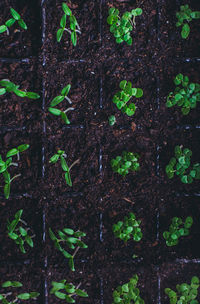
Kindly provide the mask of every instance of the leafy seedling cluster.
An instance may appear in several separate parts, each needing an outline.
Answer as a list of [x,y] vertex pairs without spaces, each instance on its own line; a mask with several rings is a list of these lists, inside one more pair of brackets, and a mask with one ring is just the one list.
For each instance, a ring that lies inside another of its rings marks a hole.
[[200,163],[197,163],[193,165],[191,165],[191,161],[192,151],[186,147],[184,150],[182,145],[180,146],[176,146],[175,149],[175,157],[171,158],[170,163],[166,166],[165,170],[167,175],[170,180],[174,177],[174,174],[178,175],[183,183],[189,184],[193,182],[194,179],[200,179]]
[[129,116],[131,116],[135,113],[136,107],[134,103],[127,104],[129,101],[133,96],[137,98],[139,98],[143,96],[143,90],[139,88],[132,88],[132,85],[130,81],[128,83],[126,80],[122,80],[124,81],[121,81],[119,86],[120,86],[121,91],[117,92],[114,96],[112,100],[115,105],[116,103],[117,108]]
[[123,151],[122,156],[118,156],[114,159],[111,160],[111,166],[113,171],[123,176],[126,176],[129,172],[130,171],[138,171],[140,167],[140,165],[138,161],[140,156],[138,155],[140,154],[129,152]]
[[176,24],[176,27],[178,27],[182,26],[181,33],[182,38],[184,39],[188,38],[188,37],[190,33],[190,29],[189,22],[190,22],[194,19],[200,19],[200,11],[192,11],[189,7],[189,5],[185,4],[187,5],[181,5],[180,7],[180,11],[176,13],[176,16],[178,20]]
[[129,215],[124,217],[124,221],[118,221],[116,225],[115,223],[112,228],[115,236],[117,238],[119,238],[125,242],[126,242],[131,238],[133,238],[134,241],[139,242],[142,238],[143,234],[142,234],[140,226],[141,222],[140,220],[136,220],[136,217],[134,213],[129,213]]
[[172,106],[177,106],[181,107],[181,111],[183,115],[187,115],[190,111],[190,110],[195,108],[200,100],[200,84],[196,83],[190,83],[188,77],[183,75],[184,74],[179,74],[175,77],[174,82],[176,86],[176,87],[174,92],[170,92],[167,98],[166,106],[169,108],[174,107]]
[[3,94],[12,92],[16,94],[18,96],[23,98],[26,97],[30,99],[37,99],[41,97],[36,93],[32,92],[28,92],[20,90],[19,89],[19,85],[16,85],[12,82],[6,79],[4,79],[0,81],[0,95],[5,95]]
[[196,299],[198,295],[199,282],[199,278],[197,276],[193,276],[191,280],[191,284],[190,285],[186,283],[178,284],[176,287],[177,291],[173,291],[173,290],[169,288],[165,288],[165,294],[169,297],[170,301],[170,304],[199,304],[199,301],[197,300]]
[[[77,33],[81,34],[80,28],[75,16],[73,15],[71,10],[67,5],[67,4],[63,2],[62,5],[62,9],[64,13],[60,21],[60,27],[57,32],[57,42],[60,42],[62,38],[64,31],[66,31],[70,34],[71,38],[71,41],[74,47],[75,46],[77,45]],[[68,17],[69,15],[69,20],[70,24],[69,27],[71,28],[66,28],[67,15]]]
[[68,112],[75,109],[72,107],[70,107],[64,111],[62,111],[56,108],[55,107],[59,104],[65,99],[70,103],[68,104],[72,104],[72,101],[70,100],[68,96],[67,96],[70,90],[71,86],[69,83],[67,86],[63,88],[60,95],[55,97],[52,101],[51,100],[50,107],[49,106],[48,111],[52,114],[56,116],[60,116],[64,123],[68,125],[70,122],[66,114]]
[[172,218],[172,222],[169,228],[169,231],[165,231],[163,234],[163,236],[166,241],[166,245],[169,246],[174,246],[178,244],[179,240],[180,237],[184,236],[188,236],[190,232],[189,230],[191,227],[193,223],[193,218],[189,216],[188,216],[185,221],[185,222],[180,218],[176,217]]
[[118,286],[114,292],[113,293],[113,300],[112,304],[120,303],[121,304],[143,304],[145,303],[143,299],[140,296],[140,291],[137,287],[138,280],[138,276],[136,275],[134,275],[130,280],[128,283],[121,285],[123,286]]
[[[69,266],[72,271],[75,271],[74,264],[74,258],[80,248],[88,248],[88,246],[82,241],[82,237],[84,237],[87,235],[83,232],[79,231],[75,231],[69,228],[65,228],[61,230],[58,231],[58,234],[59,238],[56,237],[51,228],[49,228],[49,234],[51,239],[54,243],[54,246],[63,254],[65,258],[69,259]],[[61,243],[64,243],[70,250],[74,250],[73,254],[71,254],[64,249],[61,245]]]
[[50,290],[50,294],[53,294],[58,298],[62,300],[64,300],[68,303],[73,303],[77,302],[72,298],[75,296],[84,297],[88,297],[88,294],[84,291],[80,289],[79,288],[81,284],[80,284],[76,287],[71,283],[66,283],[66,280],[62,280],[58,282],[53,281],[52,284],[52,289]]
[[143,13],[141,8],[138,8],[134,9],[130,12],[125,12],[120,18],[119,14],[119,10],[113,7],[109,9],[109,15],[107,19],[107,22],[110,26],[110,31],[114,36],[116,39],[116,43],[121,43],[126,41],[127,45],[132,45],[133,39],[132,41],[131,32],[136,26],[135,18]]
[[1,156],[0,154],[0,174],[2,174],[4,179],[5,184],[4,187],[4,195],[6,199],[8,199],[10,195],[11,182],[16,178],[20,176],[21,176],[21,174],[15,175],[15,176],[11,178],[9,173],[8,172],[8,168],[12,166],[18,166],[18,164],[17,163],[12,161],[13,156],[17,155],[17,159],[19,162],[20,158],[20,153],[28,149],[30,145],[26,144],[22,144],[24,145],[21,145],[16,148],[14,148],[7,152],[6,156],[6,160],[4,162]]
[[[10,292],[7,292],[0,294],[0,302],[2,302],[2,304],[10,304],[19,303],[19,300],[32,300],[30,299],[36,300],[40,294],[41,293],[36,292],[32,292],[28,293],[27,292],[23,293],[20,293],[14,296],[13,293],[13,291],[8,291]],[[19,288],[23,286],[23,284],[17,281],[6,281],[0,286],[3,288]],[[11,296],[14,299],[10,300]]]
[[21,17],[19,13],[17,12],[12,8],[10,8],[10,12],[12,16],[13,17],[8,20],[7,20],[5,24],[0,26],[0,34],[6,32],[7,32],[7,35],[9,35],[9,28],[17,21],[18,24],[22,29],[27,30],[27,26],[23,19]]
[[[7,230],[9,238],[10,238],[15,241],[15,242],[19,247],[21,252],[25,254],[26,252],[24,247],[26,243],[28,245],[32,248],[34,246],[32,238],[34,238],[34,235],[31,236],[28,234],[30,230],[31,229],[27,227],[27,223],[23,220],[21,218],[23,211],[21,208],[15,215],[15,219],[10,222],[9,220],[7,226]],[[19,223],[20,225],[20,226],[18,225]],[[23,228],[22,226],[23,224]]]

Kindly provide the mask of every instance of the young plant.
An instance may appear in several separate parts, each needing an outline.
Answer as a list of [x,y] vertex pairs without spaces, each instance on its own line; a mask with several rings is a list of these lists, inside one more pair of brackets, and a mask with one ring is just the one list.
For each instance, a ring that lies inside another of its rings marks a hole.
[[166,241],[166,245],[169,246],[173,246],[177,245],[179,241],[178,239],[182,236],[188,236],[190,231],[189,230],[191,227],[193,223],[193,218],[189,216],[188,216],[185,221],[185,223],[183,222],[181,218],[176,217],[172,218],[172,222],[169,228],[169,231],[165,231],[163,234],[163,236]]
[[126,176],[129,172],[130,171],[138,171],[140,167],[140,165],[138,161],[140,156],[138,155],[140,154],[129,152],[123,151],[122,156],[118,156],[114,159],[111,160],[111,166],[113,171],[123,176]]
[[174,174],[178,175],[183,183],[189,184],[193,182],[193,179],[200,179],[200,163],[197,163],[193,165],[191,165],[191,161],[192,151],[186,147],[184,150],[182,145],[180,146],[176,146],[175,149],[175,157],[171,158],[170,163],[166,166],[165,170],[167,175],[170,180],[174,177]]
[[137,287],[138,280],[138,276],[136,275],[134,275],[130,280],[128,283],[121,285],[123,286],[118,286],[114,292],[113,293],[113,300],[112,304],[120,303],[121,304],[143,304],[145,303],[143,299],[140,296],[140,291]]
[[[21,303],[21,301],[26,300],[32,300],[30,299],[36,300],[40,294],[41,293],[36,292],[32,292],[26,293],[28,292],[16,294],[14,297],[13,292],[14,291],[8,291],[10,292],[1,293],[0,296],[0,303],[4,304],[8,304]],[[1,285],[3,289],[4,288],[18,288],[23,286],[23,284],[17,281],[6,281]],[[10,298],[13,298],[11,301]]]
[[77,160],[69,167],[68,166],[65,159],[67,156],[64,150],[58,150],[56,155],[55,153],[50,159],[49,163],[53,163],[54,165],[60,158],[61,166],[62,168],[65,173],[65,179],[68,186],[72,187],[72,183],[71,178],[70,171],[75,164],[79,163],[79,159]]
[[71,86],[69,83],[67,86],[63,88],[60,95],[55,97],[52,101],[51,100],[50,107],[49,106],[48,111],[52,114],[56,116],[61,116],[61,118],[64,122],[66,124],[70,124],[70,122],[66,114],[69,110],[70,111],[75,109],[72,107],[70,107],[64,111],[62,111],[54,107],[56,106],[62,102],[65,98],[69,103],[70,104],[72,104],[72,102],[67,95],[69,95],[68,94],[70,90]]
[[[23,220],[21,218],[23,211],[21,208],[15,215],[15,219],[10,222],[9,220],[7,226],[7,230],[9,238],[13,239],[15,242],[19,247],[21,252],[25,254],[26,252],[24,247],[26,243],[28,245],[32,248],[34,246],[32,238],[36,237],[35,236],[35,235],[30,236],[28,233],[29,233],[30,228],[27,227],[27,223]],[[19,223],[20,225],[20,226],[18,225]]]
[[176,24],[176,27],[178,27],[182,26],[181,35],[183,39],[185,39],[189,36],[190,32],[190,29],[189,22],[193,20],[191,19],[200,19],[200,11],[192,11],[189,7],[189,5],[185,4],[187,5],[184,5],[180,6],[180,11],[176,13],[176,16],[178,20]]
[[124,221],[118,221],[118,223],[113,225],[112,229],[116,238],[119,238],[125,242],[126,242],[131,238],[133,238],[134,241],[139,242],[142,238],[143,235],[141,231],[141,228],[139,227],[141,222],[140,220],[136,220],[136,217],[134,213],[129,213],[129,215],[124,217]]
[[[77,33],[81,34],[80,28],[75,16],[73,15],[71,10],[70,9],[67,5],[67,4],[63,2],[62,5],[62,9],[64,13],[60,21],[60,27],[57,32],[57,42],[60,42],[63,35],[64,31],[66,31],[70,34],[71,38],[71,41],[74,47],[75,46],[77,45]],[[70,24],[69,27],[71,28],[66,28],[67,15],[68,17],[69,15],[69,20]]]
[[113,7],[109,9],[109,15],[107,19],[107,22],[110,26],[110,32],[113,33],[113,34],[116,39],[116,43],[122,43],[123,41],[127,43],[127,45],[132,45],[132,41],[131,32],[135,27],[136,29],[136,24],[135,20],[136,16],[138,16],[142,14],[142,9],[140,8],[133,9],[131,12],[125,12],[120,18],[119,14],[119,10]]
[[4,179],[5,184],[4,187],[4,195],[6,199],[8,199],[10,195],[10,191],[11,183],[14,179],[22,175],[20,174],[18,174],[11,178],[9,173],[8,172],[8,168],[12,166],[18,166],[18,164],[17,163],[12,161],[13,156],[17,155],[17,159],[19,162],[20,158],[20,153],[28,149],[30,145],[26,144],[22,144],[24,145],[21,145],[16,148],[14,148],[7,152],[6,156],[6,160],[4,162],[1,156],[0,154],[0,174],[2,174]]
[[32,92],[28,92],[17,89],[19,88],[19,85],[15,85],[14,83],[9,80],[5,79],[4,79],[0,81],[0,95],[4,95],[4,94],[12,92],[16,94],[18,96],[23,98],[25,97],[31,99],[37,99],[41,97],[36,93]]
[[200,84],[196,83],[190,83],[188,77],[183,75],[184,74],[179,74],[175,77],[174,82],[177,87],[176,87],[174,92],[170,92],[167,98],[166,106],[169,108],[174,106],[178,106],[181,107],[181,111],[183,115],[187,115],[190,111],[191,109],[195,108],[197,104],[200,100]]
[[116,123],[116,119],[114,115],[109,116],[109,120],[108,118],[109,122],[109,125],[112,126]]
[[[58,239],[52,230],[53,229],[49,228],[49,234],[51,239],[54,243],[54,245],[64,256],[66,258],[70,261],[68,261],[69,266],[72,271],[75,271],[74,264],[74,258],[80,248],[88,248],[88,246],[82,241],[82,237],[86,236],[87,235],[83,232],[79,231],[75,231],[69,228],[65,228],[61,230],[58,231]],[[72,254],[66,251],[61,245],[61,243],[64,243],[70,249],[75,251]]]
[[131,82],[126,82],[128,81],[124,80],[122,81],[121,81],[119,86],[120,86],[121,91],[117,92],[114,96],[112,101],[113,101],[114,104],[116,104],[117,108],[128,115],[128,116],[132,116],[135,113],[136,107],[134,103],[127,104],[129,101],[133,96],[137,98],[139,98],[143,96],[143,90],[139,88],[132,88],[132,86]]
[[18,24],[22,29],[27,30],[27,26],[26,24],[21,17],[18,12],[17,12],[12,8],[10,8],[10,12],[12,16],[13,17],[8,20],[7,20],[5,24],[0,26],[0,34],[6,32],[7,32],[7,35],[9,35],[9,28],[17,21]]
[[191,280],[191,284],[184,283],[176,285],[176,287],[177,291],[173,291],[173,290],[169,288],[165,288],[165,294],[169,297],[170,303],[171,304],[197,304],[200,302],[196,299],[198,295],[199,282],[199,278],[197,276],[193,276]]
[[52,289],[50,290],[50,294],[54,294],[58,299],[64,300],[68,303],[73,303],[77,302],[73,299],[74,296],[87,297],[88,297],[88,294],[84,291],[80,289],[79,288],[81,284],[80,284],[76,287],[71,283],[66,283],[66,280],[62,280],[58,282],[53,281],[52,284]]

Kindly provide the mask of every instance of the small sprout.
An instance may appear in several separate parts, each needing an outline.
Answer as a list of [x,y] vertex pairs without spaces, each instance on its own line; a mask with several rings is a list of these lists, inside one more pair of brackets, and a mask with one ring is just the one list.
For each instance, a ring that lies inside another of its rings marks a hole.
[[61,166],[62,168],[65,173],[65,179],[68,186],[72,187],[72,183],[71,178],[70,171],[75,164],[79,163],[79,159],[77,160],[69,167],[68,166],[65,159],[67,156],[64,150],[58,150],[56,155],[55,153],[50,159],[49,163],[56,163],[60,158]]
[[117,108],[128,115],[128,116],[132,116],[135,113],[136,107],[134,103],[130,103],[128,106],[127,104],[129,101],[133,96],[137,98],[139,98],[143,96],[143,90],[139,88],[132,88],[132,86],[131,82],[126,82],[128,81],[125,80],[121,81],[119,86],[120,86],[121,91],[117,92],[114,96],[112,100],[115,105],[116,103]]
[[116,119],[114,115],[111,115],[109,118],[109,125],[112,126],[116,123]]
[[139,242],[142,238],[143,234],[142,234],[140,226],[141,222],[140,220],[136,220],[136,217],[134,213],[129,213],[129,215],[124,217],[124,221],[118,221],[118,223],[113,225],[112,229],[116,238],[119,238],[125,242],[126,242],[130,239],[133,238],[134,241]]
[[30,145],[26,144],[22,144],[16,148],[14,148],[7,152],[6,156],[6,160],[4,162],[1,156],[0,154],[0,174],[2,174],[4,178],[5,185],[4,188],[4,195],[6,199],[8,199],[10,195],[10,191],[11,183],[14,179],[22,175],[20,174],[16,175],[12,178],[10,178],[10,174],[8,172],[8,168],[11,166],[18,166],[18,164],[17,163],[12,161],[13,156],[17,155],[17,159],[19,162],[20,157],[20,153],[28,149]]
[[123,41],[127,43],[127,45],[132,45],[132,41],[131,32],[136,26],[135,18],[143,13],[141,8],[138,8],[134,9],[130,12],[125,12],[120,18],[119,14],[119,10],[113,7],[109,9],[109,15],[107,19],[107,22],[110,26],[110,32],[113,33],[113,34],[116,39],[116,43],[122,43]]
[[[7,226],[8,237],[15,241],[16,244],[19,245],[20,249],[21,252],[25,254],[26,252],[24,247],[26,243],[32,248],[34,246],[32,238],[36,237],[35,236],[35,235],[30,236],[27,232],[31,229],[27,227],[27,223],[23,220],[21,218],[23,211],[21,208],[15,215],[15,219],[10,222],[9,220]],[[22,225],[18,226],[19,222]],[[21,226],[23,225],[24,227]]]
[[53,281],[52,284],[52,289],[50,290],[50,294],[54,294],[57,298],[62,300],[66,300],[67,303],[73,303],[77,302],[73,299],[73,296],[86,297],[88,297],[88,294],[83,290],[79,289],[79,288],[81,284],[80,284],[76,287],[71,283],[66,283],[66,280],[62,280],[58,282]]
[[178,20],[176,24],[176,27],[178,27],[182,26],[181,35],[183,39],[189,38],[188,37],[190,33],[190,27],[188,23],[194,19],[200,19],[200,11],[192,11],[189,7],[189,5],[185,4],[187,5],[181,5],[180,7],[180,11],[176,13],[176,16]]
[[[28,292],[16,294],[15,295],[14,297],[13,292],[7,292],[5,293],[0,294],[0,304],[2,301],[2,304],[10,304],[19,303],[19,300],[32,300],[30,299],[36,300],[40,294],[41,293],[35,292],[34,292],[26,293]],[[18,288],[23,286],[23,284],[17,281],[7,281],[1,284],[2,288]],[[10,297],[13,297],[12,301],[11,299],[10,301]]]
[[0,34],[4,32],[7,32],[7,35],[9,35],[9,28],[17,21],[18,24],[22,29],[27,30],[27,26],[26,24],[21,17],[18,12],[17,12],[12,8],[10,8],[10,12],[12,16],[13,17],[8,20],[7,20],[5,24],[0,26]]
[[[64,13],[60,21],[60,27],[57,32],[57,42],[60,42],[63,35],[64,31],[67,31],[70,35],[73,46],[76,46],[77,44],[77,33],[81,34],[80,28],[75,16],[73,15],[71,10],[67,5],[67,4],[63,2],[62,5],[62,9]],[[70,21],[69,29],[67,28],[66,27],[67,16],[69,16],[69,23]]]
[[199,278],[197,276],[193,276],[191,280],[191,284],[190,285],[186,283],[178,284],[176,286],[177,291],[173,291],[173,290],[169,288],[165,288],[165,294],[169,297],[170,303],[171,304],[197,304],[199,303],[196,299],[198,295],[199,282]]
[[70,90],[71,86],[69,83],[67,86],[63,88],[60,95],[55,97],[52,101],[51,100],[50,107],[49,106],[48,111],[52,114],[56,116],[60,116],[62,120],[63,120],[65,124],[70,124],[70,122],[66,114],[69,111],[74,110],[74,108],[70,107],[64,111],[62,111],[54,107],[61,103],[65,98],[69,103],[70,104],[72,103],[68,96],[67,96]]
[[189,216],[188,216],[185,221],[185,223],[183,222],[181,218],[176,217],[172,218],[172,222],[169,228],[169,231],[165,231],[163,234],[163,236],[166,241],[166,245],[169,246],[174,246],[178,244],[178,239],[182,236],[188,236],[190,231],[189,230],[191,227],[193,223],[193,218]]
[[179,74],[175,77],[174,82],[177,87],[176,87],[174,92],[170,92],[167,98],[166,106],[169,108],[174,106],[176,105],[182,108],[181,110],[183,115],[187,115],[190,111],[191,109],[195,108],[197,104],[200,100],[200,84],[196,83],[189,83],[189,79],[187,76],[183,76],[183,74]]
[[192,151],[186,147],[184,150],[182,145],[180,146],[176,146],[175,149],[175,157],[171,158],[170,163],[166,166],[165,170],[167,175],[170,180],[174,177],[174,173],[180,177],[182,183],[191,184],[193,181],[193,179],[200,179],[200,164],[198,163],[191,165],[191,161]]
[[121,304],[143,304],[145,303],[143,299],[140,296],[140,291],[137,287],[138,280],[138,276],[136,275],[134,275],[130,280],[128,283],[121,285],[123,286],[118,286],[114,292],[113,293],[113,300],[112,304],[120,303]]
[[138,171],[140,167],[140,165],[138,161],[140,156],[138,155],[140,154],[129,152],[123,151],[122,156],[118,156],[114,159],[111,160],[111,165],[113,172],[115,172],[123,176],[125,176],[129,173],[129,169],[131,171]]
[[[51,239],[54,243],[55,248],[56,248],[63,254],[65,258],[69,259],[68,263],[71,270],[74,271],[75,271],[74,264],[74,258],[80,248],[88,248],[88,247],[81,239],[81,238],[86,236],[87,235],[83,232],[79,231],[75,231],[69,228],[65,228],[61,230],[58,231],[59,238],[58,239],[50,227],[49,229],[49,234]],[[68,247],[72,250],[74,250],[74,253],[72,254],[63,249],[61,245],[61,244],[63,241],[66,245]]]
[[20,90],[19,89],[19,85],[16,85],[12,82],[6,79],[4,79],[0,81],[0,95],[5,95],[3,94],[12,92],[14,93],[18,96],[23,98],[25,97],[31,99],[37,99],[41,97],[36,93],[32,92],[28,92]]

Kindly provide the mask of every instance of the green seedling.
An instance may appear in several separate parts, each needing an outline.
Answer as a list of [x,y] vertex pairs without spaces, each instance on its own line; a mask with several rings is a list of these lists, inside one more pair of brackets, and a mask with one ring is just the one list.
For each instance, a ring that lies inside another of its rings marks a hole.
[[169,228],[169,231],[165,231],[163,234],[163,236],[166,241],[166,245],[171,247],[177,245],[179,241],[178,239],[182,236],[188,236],[190,232],[189,230],[191,227],[193,223],[193,218],[189,216],[188,216],[185,221],[184,223],[181,218],[176,217],[172,218],[172,222]]
[[190,33],[190,29],[189,22],[190,22],[194,19],[200,19],[200,11],[192,11],[189,7],[189,5],[185,4],[187,5],[184,5],[180,6],[180,11],[176,13],[176,16],[178,20],[176,24],[176,27],[178,27],[182,26],[181,35],[183,39],[189,38],[188,37]]
[[200,163],[197,163],[193,165],[191,165],[191,161],[192,151],[186,147],[184,150],[182,145],[180,146],[176,146],[175,149],[175,157],[171,158],[170,163],[166,166],[165,170],[167,175],[169,179],[173,178],[175,174],[178,175],[183,183],[190,184],[192,183],[194,179],[200,179]]
[[[1,293],[0,296],[0,302],[3,304],[10,304],[21,303],[21,301],[26,300],[36,300],[40,294],[41,293],[35,292],[29,292],[31,293],[24,292],[26,293],[13,294],[13,291],[8,291],[10,292]],[[17,281],[6,281],[0,286],[3,288],[19,288],[23,286],[23,284]],[[10,298],[13,298],[11,301]]]
[[12,16],[13,17],[8,20],[7,20],[5,24],[0,26],[0,34],[6,32],[7,32],[7,35],[9,35],[9,28],[17,21],[18,24],[22,29],[27,30],[27,26],[26,24],[21,17],[18,12],[17,12],[12,8],[10,8],[10,12]]
[[68,186],[72,187],[72,183],[71,178],[70,171],[75,164],[79,163],[79,159],[77,160],[69,167],[68,166],[65,159],[67,156],[64,150],[58,150],[56,154],[53,155],[50,159],[49,163],[53,163],[54,164],[59,160],[60,160],[62,169],[65,173],[65,179]]
[[139,242],[142,238],[143,234],[142,234],[140,226],[141,222],[140,220],[136,220],[136,217],[134,213],[129,213],[129,215],[124,217],[124,221],[118,221],[118,223],[113,225],[112,229],[116,238],[119,238],[125,242],[126,242],[130,239],[133,238],[134,241]]
[[176,290],[178,291],[173,291],[173,290],[169,288],[165,288],[165,294],[169,297],[170,303],[171,304],[199,304],[199,301],[197,300],[196,299],[198,295],[199,282],[199,278],[197,276],[193,276],[191,280],[191,284],[184,283],[176,285]]
[[181,111],[183,115],[187,115],[190,111],[190,110],[195,108],[197,104],[200,100],[200,84],[196,83],[191,83],[189,82],[189,78],[187,76],[183,76],[183,74],[179,74],[175,77],[174,82],[176,86],[176,87],[174,92],[170,92],[167,98],[166,106],[169,108],[174,107],[172,106],[177,106],[181,107]]
[[35,235],[30,236],[29,234],[30,228],[27,227],[27,223],[23,220],[21,218],[23,211],[21,208],[15,215],[15,219],[10,222],[9,220],[7,226],[7,230],[9,238],[10,238],[15,241],[15,242],[19,247],[21,252],[25,254],[26,252],[25,247],[24,249],[25,244],[29,245],[32,249],[34,245],[32,238],[36,237],[35,236]]
[[111,166],[113,171],[123,176],[126,176],[129,172],[130,171],[138,171],[140,167],[140,165],[138,161],[140,156],[138,155],[140,154],[129,152],[123,151],[122,156],[118,156],[114,159],[111,160]]
[[116,123],[116,119],[114,115],[111,115],[108,120],[109,120],[109,125],[112,126]]
[[[74,258],[80,248],[88,248],[88,246],[82,241],[82,237],[84,237],[87,235],[83,232],[79,231],[75,231],[69,228],[65,228],[61,230],[58,231],[59,238],[58,239],[50,227],[49,229],[49,234],[51,239],[54,243],[55,248],[57,248],[64,256],[66,258],[70,261],[68,261],[69,266],[72,271],[75,271],[74,264]],[[75,251],[72,254],[66,251],[61,245],[61,243],[64,243],[70,249]]]
[[[57,32],[57,42],[60,42],[62,38],[64,31],[67,31],[70,35],[71,37],[71,41],[74,47],[75,46],[77,45],[77,33],[80,34],[81,34],[80,28],[75,16],[73,15],[71,10],[67,5],[67,4],[63,2],[62,5],[62,9],[64,13],[60,21],[60,27]],[[66,28],[67,15],[68,17],[69,15],[69,20],[70,24],[69,27],[71,28]]]
[[71,86],[69,83],[67,86],[63,88],[60,95],[55,97],[52,101],[51,100],[50,107],[49,106],[48,111],[52,114],[56,116],[60,116],[64,123],[66,124],[70,124],[70,122],[66,114],[68,112],[75,109],[72,107],[70,107],[64,111],[62,111],[54,107],[56,106],[62,102],[65,98],[69,103],[70,104],[72,104],[72,102],[67,95],[69,95],[68,94],[70,90]]
[[119,86],[120,86],[121,91],[117,92],[114,96],[112,100],[115,105],[116,103],[117,108],[129,116],[131,116],[135,113],[136,109],[136,107],[134,103],[132,103],[128,104],[129,100],[134,96],[134,97],[139,98],[143,96],[143,90],[139,88],[132,88],[132,86],[131,82],[126,82],[128,81],[124,80],[122,81],[121,81]]
[[140,296],[140,291],[137,287],[138,280],[138,276],[136,275],[134,275],[130,280],[128,283],[121,285],[123,286],[118,286],[114,292],[113,293],[113,300],[112,304],[120,303],[121,304],[143,304],[145,303],[143,299]]
[[131,35],[131,31],[136,28],[136,24],[135,20],[136,16],[138,16],[142,14],[142,9],[140,8],[133,9],[131,12],[125,12],[120,18],[119,14],[119,10],[113,7],[109,9],[109,15],[107,19],[107,22],[110,26],[110,31],[114,36],[116,39],[116,43],[121,43],[126,41],[127,45],[132,45],[133,40],[132,39]]
[[68,303],[73,303],[77,302],[72,298],[75,296],[84,297],[88,297],[88,294],[84,291],[80,289],[79,288],[81,284],[81,283],[76,287],[71,283],[66,283],[66,280],[62,280],[58,282],[53,281],[52,284],[52,289],[50,290],[50,294],[54,294],[58,299],[64,300]]
[[6,156],[6,160],[4,162],[1,156],[0,154],[0,174],[2,174],[4,179],[5,184],[4,187],[4,195],[6,199],[8,199],[10,195],[11,182],[16,178],[22,175],[20,174],[18,174],[11,178],[9,173],[8,172],[8,168],[12,166],[18,166],[18,164],[17,163],[12,161],[13,156],[17,155],[17,159],[19,162],[20,158],[20,153],[28,149],[30,145],[26,144],[22,144],[24,145],[21,145],[16,148],[14,148],[7,152]]
[[36,93],[32,92],[28,92],[20,90],[19,89],[19,85],[15,85],[14,83],[7,79],[4,79],[0,81],[0,95],[4,95],[4,94],[13,92],[14,93],[18,96],[23,98],[25,97],[31,99],[37,99],[41,97]]

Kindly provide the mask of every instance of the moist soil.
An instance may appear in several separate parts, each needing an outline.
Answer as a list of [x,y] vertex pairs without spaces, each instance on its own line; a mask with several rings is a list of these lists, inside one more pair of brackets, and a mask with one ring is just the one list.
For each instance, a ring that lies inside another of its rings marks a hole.
[[[199,49],[200,43],[199,20],[192,21],[189,39],[183,40],[180,35],[180,28],[175,27],[176,19],[175,14],[180,6],[179,1],[162,0],[140,1],[104,1],[78,0],[68,3],[79,23],[82,33],[78,38],[77,48],[72,46],[67,31],[59,44],[56,40],[56,34],[62,14],[62,0],[25,1],[3,0],[0,5],[0,25],[10,17],[9,7],[16,9],[28,25],[28,31],[19,30],[16,24],[10,30],[10,35],[2,34],[0,38],[0,79],[8,79],[19,85],[20,89],[35,92],[41,95],[39,100],[22,99],[11,93],[0,96],[0,152],[3,159],[11,148],[26,143],[30,145],[29,149],[21,154],[18,166],[10,168],[11,177],[18,173],[22,174],[12,182],[10,199],[6,200],[3,195],[4,178],[0,177],[1,190],[0,199],[0,284],[7,280],[20,280],[24,285],[24,291],[40,291],[39,303],[63,303],[50,294],[51,282],[66,279],[88,292],[90,298],[77,298],[78,303],[112,304],[112,293],[118,286],[127,282],[136,273],[139,277],[138,284],[142,298],[149,304],[170,302],[164,293],[166,286],[175,290],[176,284],[185,282],[190,283],[191,277],[200,273],[199,222],[199,183],[195,181],[189,185],[182,184],[177,176],[171,180],[166,177],[165,167],[174,155],[174,146],[181,145],[192,150],[192,163],[199,162],[199,105],[186,116],[182,116],[179,108],[165,108],[167,94],[175,89],[173,79],[179,73],[187,75],[191,82],[199,83]],[[117,45],[106,21],[108,9],[114,5],[122,13],[137,7],[143,8],[143,14],[136,18],[136,27],[133,33],[133,46]],[[75,273],[69,270],[67,259],[57,250],[49,236],[49,227],[57,234],[58,229],[69,228],[87,233],[84,241],[89,248],[77,251],[75,259]],[[13,241],[8,238],[6,230],[7,220],[13,218],[18,209],[23,209],[23,218],[34,233],[34,248],[23,255]],[[136,105],[135,116],[128,117],[119,111],[112,101],[113,95],[119,91],[119,82],[124,79],[131,81],[134,87],[143,89],[144,95],[139,99],[133,101]],[[139,243],[131,240],[126,243],[114,237],[111,227],[125,216],[132,211],[141,222],[143,237]],[[192,215],[194,222],[189,236],[181,238],[178,245],[174,247],[167,247],[161,234],[168,229],[174,215],[183,219]],[[124,178],[112,172],[110,161],[124,151],[129,151],[140,154],[140,170],[129,174]],[[51,101],[68,84],[72,85],[68,96],[72,102],[70,106],[66,99],[57,107],[63,111],[72,106],[73,110],[67,113],[71,124],[65,125],[60,118],[53,115],[47,111]],[[50,164],[48,159],[56,153],[59,148],[67,153],[66,161],[69,166],[78,161],[71,170],[72,187],[67,187],[60,163]],[[200,10],[200,3],[192,0],[180,2],[183,4],[188,3],[193,10]],[[113,127],[109,126],[107,118],[111,115],[115,115],[117,122]]]

